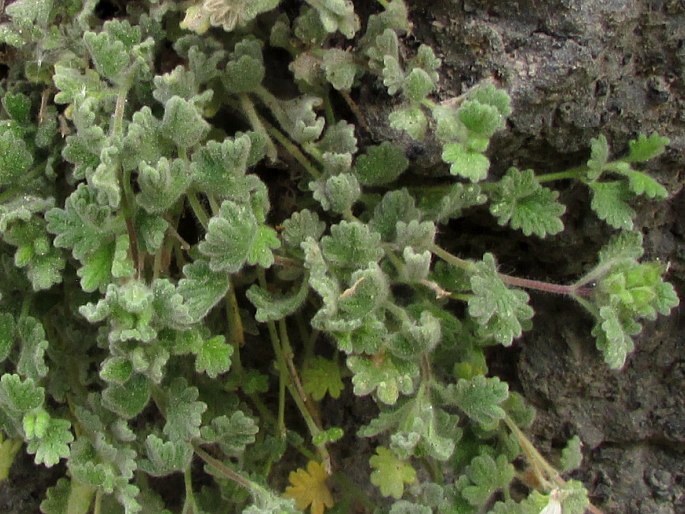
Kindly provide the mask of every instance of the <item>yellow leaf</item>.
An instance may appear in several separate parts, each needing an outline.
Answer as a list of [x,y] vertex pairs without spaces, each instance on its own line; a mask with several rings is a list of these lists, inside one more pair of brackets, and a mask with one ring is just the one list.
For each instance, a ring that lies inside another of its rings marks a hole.
[[323,514],[326,508],[331,508],[334,504],[331,493],[326,483],[327,474],[323,467],[317,462],[313,461],[309,461],[307,465],[307,470],[299,468],[289,474],[289,482],[293,485],[286,487],[285,496],[295,500],[297,508],[303,510],[310,506],[310,510],[311,514]]

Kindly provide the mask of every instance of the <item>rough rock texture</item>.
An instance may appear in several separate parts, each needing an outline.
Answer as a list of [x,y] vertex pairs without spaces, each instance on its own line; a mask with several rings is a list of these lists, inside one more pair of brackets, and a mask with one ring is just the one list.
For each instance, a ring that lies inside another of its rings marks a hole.
[[[487,78],[507,89],[513,97],[514,108],[509,131],[498,140],[493,150],[496,174],[512,164],[542,171],[555,171],[585,161],[590,139],[604,132],[617,153],[623,152],[629,139],[655,130],[672,139],[667,153],[649,167],[673,194],[669,201],[659,205],[644,203],[639,209],[638,228],[644,232],[648,256],[671,262],[671,279],[682,297],[685,290],[685,194],[681,192],[685,167],[685,2],[646,0],[416,0],[411,2],[416,40],[431,43],[443,61],[442,94],[450,97]],[[645,327],[638,341],[638,348],[621,372],[611,371],[603,364],[590,336],[591,320],[580,308],[562,299],[536,296],[533,301],[537,313],[535,328],[520,341],[518,361],[511,365],[512,353],[498,355],[497,369],[515,365],[520,389],[540,413],[532,431],[540,448],[553,455],[572,434],[578,434],[584,443],[585,463],[576,477],[586,482],[595,503],[611,513],[685,513],[685,389],[684,316],[680,310]],[[518,240],[518,236],[482,222],[492,235],[472,249],[476,254],[487,246],[519,274],[570,282],[592,262],[597,248],[610,232],[587,211],[587,196],[582,187],[561,183],[562,199],[567,205],[567,232],[547,243]]]

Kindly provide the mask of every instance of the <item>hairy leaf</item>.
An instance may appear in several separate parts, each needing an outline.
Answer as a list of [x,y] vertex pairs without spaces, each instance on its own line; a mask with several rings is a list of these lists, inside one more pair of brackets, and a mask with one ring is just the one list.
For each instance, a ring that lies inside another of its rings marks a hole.
[[399,499],[404,495],[405,484],[413,484],[416,480],[416,471],[410,464],[399,459],[389,450],[381,446],[376,449],[376,455],[372,456],[369,461],[370,465],[374,471],[371,474],[370,480],[373,485],[379,487],[382,495]]
[[290,484],[285,491],[285,496],[294,499],[298,509],[303,510],[309,507],[311,514],[323,514],[326,508],[332,508],[334,504],[332,495],[326,483],[328,474],[318,462],[310,460],[307,465],[307,470],[299,468],[295,471],[290,472],[289,477]]
[[311,395],[314,400],[321,401],[326,394],[335,399],[339,398],[340,394],[344,387],[337,362],[318,356],[306,361],[302,373],[303,386],[304,390],[307,394]]

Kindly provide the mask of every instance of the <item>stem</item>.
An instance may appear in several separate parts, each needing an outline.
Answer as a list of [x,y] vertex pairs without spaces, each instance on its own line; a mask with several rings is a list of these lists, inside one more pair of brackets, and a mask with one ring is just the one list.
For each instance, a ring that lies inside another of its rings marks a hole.
[[260,489],[260,486],[259,486],[224,464],[224,463],[210,455],[197,444],[193,444],[193,448],[196,454],[207,464],[213,468],[226,478],[233,481],[242,487],[253,493],[256,489]]
[[[581,282],[569,285],[562,285],[538,280],[521,278],[501,273],[498,273],[498,277],[506,284],[510,286],[574,297],[589,297],[593,293],[591,288],[581,287],[585,284]],[[460,258],[448,252],[434,243],[430,250],[436,255],[448,263],[456,266],[468,272],[476,272],[475,264],[469,261]]]
[[359,124],[367,133],[371,133],[371,130],[361,110],[355,101],[351,97],[348,93],[344,91],[339,91],[340,94],[346,103],[348,107],[352,112]]
[[182,514],[197,514],[198,512],[197,506],[195,500],[192,485],[192,481],[191,466],[189,465],[184,471],[184,483],[186,496],[183,507]]
[[380,5],[384,7],[383,8],[387,9],[389,6],[389,4],[387,0],[377,0]]
[[189,190],[186,194],[191,209],[202,226],[206,232],[208,228],[209,217],[200,202],[196,192]]
[[[555,486],[564,487],[567,483],[561,476],[559,472],[543,457],[531,442],[510,417],[506,415],[504,420],[507,425],[516,438],[520,446],[533,470],[536,478],[546,489],[551,489]],[[602,510],[598,508],[590,503],[586,509],[594,514],[603,514]]]
[[268,133],[300,164],[312,177],[316,179],[320,177],[321,173],[307,158],[297,146],[293,143],[282,133],[275,127],[264,120],[263,123]]
[[267,156],[272,163],[276,161],[278,157],[278,152],[276,147],[264,126],[255,108],[254,104],[248,95],[243,93],[239,95],[240,105],[250,124],[255,131],[261,133],[266,139],[266,152]]
[[559,172],[549,173],[536,176],[536,180],[540,183],[542,183],[559,180],[572,179],[580,179],[587,172],[589,168],[587,166],[583,165]]
[[449,264],[456,266],[468,272],[475,272],[476,268],[475,264],[467,260],[458,257],[450,253],[441,247],[434,243],[429,249],[433,254],[439,257]]
[[102,499],[103,493],[101,488],[97,488],[95,495],[95,498],[93,514],[100,514],[101,512]]

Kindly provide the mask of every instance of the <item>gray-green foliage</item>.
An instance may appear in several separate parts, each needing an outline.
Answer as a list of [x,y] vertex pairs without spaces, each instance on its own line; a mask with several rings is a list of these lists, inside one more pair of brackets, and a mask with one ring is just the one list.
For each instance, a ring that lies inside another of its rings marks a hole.
[[[300,461],[276,462],[299,452],[313,458],[325,475],[339,467],[330,446],[354,437],[375,438],[368,454],[371,484],[393,500],[389,512],[535,512],[561,505],[564,513],[583,512],[589,500],[581,483],[564,481],[534,454],[520,429],[531,425],[534,412],[504,381],[488,374],[485,346],[514,344],[530,328],[534,312],[525,289],[558,293],[579,302],[593,319],[597,347],[610,367],[620,369],[633,349],[643,321],[666,315],[679,302],[662,262],[645,262],[632,198],[665,199],[669,192],[640,167],[663,152],[669,140],[656,134],[636,136],[624,157],[613,158],[605,136],[593,138],[587,162],[568,171],[544,175],[512,167],[500,177],[490,170],[489,144],[512,112],[509,94],[489,83],[477,85],[458,98],[438,102],[431,96],[440,86],[440,60],[429,46],[402,47],[412,27],[404,0],[383,0],[364,9],[374,12],[362,21],[349,0],[306,0],[295,10],[278,0],[148,0],[126,3],[126,15],[102,22],[94,0],[15,0],[6,6],[0,41],[12,49],[9,78],[0,84],[0,431],[0,462],[9,462],[22,442],[37,464],[52,466],[65,461],[68,474],[47,491],[40,509],[44,514],[173,512],[151,477],[185,474],[182,512],[295,512],[313,491],[325,497],[322,479],[298,488]],[[518,261],[495,246],[475,260],[452,255],[463,250],[451,238],[449,221],[491,214],[500,226],[550,241],[564,229],[565,207],[551,183],[568,178],[587,186],[596,216],[619,231],[599,253],[598,262],[573,284],[563,286],[503,274]],[[355,104],[360,83],[376,82],[391,108],[386,121],[395,132],[391,141],[371,141],[364,106]],[[405,141],[438,144],[444,165],[435,181],[416,171]],[[510,498],[515,460],[524,454],[541,474],[539,488],[517,503]],[[363,426],[326,417],[338,407],[344,415],[354,396],[374,400],[380,413]],[[561,455],[562,472],[580,465],[580,440],[574,437]],[[341,511],[358,501],[343,484],[335,498]],[[293,471],[285,498],[273,486],[285,481],[284,471]],[[331,505],[319,497],[310,499],[312,513]],[[424,465],[436,482],[422,481]]]

